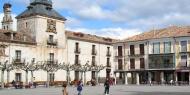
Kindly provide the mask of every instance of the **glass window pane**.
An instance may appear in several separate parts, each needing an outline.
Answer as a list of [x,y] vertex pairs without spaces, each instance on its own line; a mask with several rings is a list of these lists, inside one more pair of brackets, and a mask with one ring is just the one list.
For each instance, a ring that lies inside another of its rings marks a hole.
[[159,54],[160,52],[160,43],[153,43],[153,53],[155,54]]
[[181,52],[186,52],[187,50],[187,41],[181,41]]

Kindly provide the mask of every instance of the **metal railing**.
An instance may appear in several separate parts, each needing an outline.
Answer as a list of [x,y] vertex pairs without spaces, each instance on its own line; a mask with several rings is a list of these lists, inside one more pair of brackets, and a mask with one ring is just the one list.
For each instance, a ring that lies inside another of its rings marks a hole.
[[79,48],[75,48],[74,53],[79,54],[81,53],[81,49]]
[[47,42],[48,46],[49,45],[57,46],[58,42],[55,38],[54,40],[48,39]]

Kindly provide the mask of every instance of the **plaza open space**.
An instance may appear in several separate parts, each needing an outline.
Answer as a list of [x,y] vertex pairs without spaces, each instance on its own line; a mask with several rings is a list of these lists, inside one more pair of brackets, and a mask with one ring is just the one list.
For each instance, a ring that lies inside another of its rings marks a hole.
[[[108,95],[190,95],[190,86],[154,86],[144,85],[140,86],[132,85],[128,86],[124,85],[117,85],[115,86],[111,86],[110,90],[110,94]],[[60,87],[53,87],[47,88],[39,87],[35,89],[1,89],[0,91],[0,95],[62,95],[62,88]],[[105,95],[103,94],[104,90],[104,87],[101,85],[97,86],[86,86],[83,88],[82,95]],[[71,85],[68,89],[69,95],[77,95],[77,92],[76,87],[71,87]]]

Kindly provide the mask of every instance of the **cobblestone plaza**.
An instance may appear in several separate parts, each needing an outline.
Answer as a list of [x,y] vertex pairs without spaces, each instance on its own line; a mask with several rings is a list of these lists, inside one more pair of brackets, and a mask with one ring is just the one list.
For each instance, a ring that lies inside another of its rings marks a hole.
[[[190,86],[147,86],[132,86],[119,85],[115,86],[112,86],[110,90],[110,95],[190,95]],[[58,87],[52,87],[50,88],[45,88],[27,89],[6,89],[0,90],[0,95],[62,95],[62,91],[61,93],[62,88]],[[102,86],[93,86],[95,87],[89,86],[85,86],[87,87],[84,87],[82,95],[103,95],[104,87]],[[68,87],[68,89],[69,95],[77,95],[76,87]]]

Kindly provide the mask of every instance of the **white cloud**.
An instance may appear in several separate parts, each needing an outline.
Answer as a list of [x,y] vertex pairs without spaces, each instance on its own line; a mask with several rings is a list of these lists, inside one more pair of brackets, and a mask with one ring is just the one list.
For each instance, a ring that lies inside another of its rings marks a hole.
[[78,19],[73,17],[67,17],[66,16],[67,20],[65,24],[66,24],[66,28],[67,26],[74,27],[81,26],[82,24],[81,20]]
[[69,30],[77,32],[82,32],[84,33],[96,35],[105,37],[109,37],[117,39],[122,39],[132,36],[142,33],[142,31],[138,29],[127,29],[126,27],[126,29],[118,27],[119,28],[109,28],[95,29],[80,28],[74,28],[76,29],[71,28],[67,28],[67,30]]
[[[17,23],[16,25],[17,20],[15,19],[16,15],[17,14],[12,14],[13,22],[13,30],[16,31],[17,29]],[[0,22],[1,22],[4,16],[4,13],[0,13]],[[2,29],[2,22],[0,25],[0,29]]]

